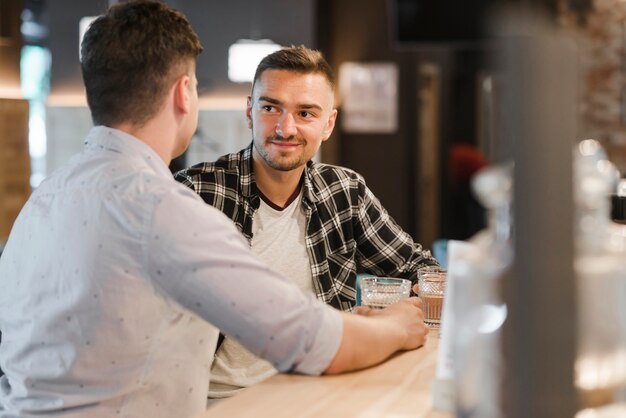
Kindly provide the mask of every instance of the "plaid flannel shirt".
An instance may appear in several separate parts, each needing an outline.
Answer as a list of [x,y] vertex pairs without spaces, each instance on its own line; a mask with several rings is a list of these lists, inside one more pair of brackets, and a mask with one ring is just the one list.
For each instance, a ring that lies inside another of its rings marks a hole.
[[[424,265],[437,265],[437,261],[397,225],[366,185],[361,175],[349,169],[309,161],[304,171],[302,203],[307,222],[305,241],[311,264],[314,290],[318,298],[338,309],[350,310],[355,302],[356,292],[355,285],[357,272],[387,277],[398,277],[410,279],[414,284],[417,280],[417,270]],[[220,210],[233,220],[239,230],[251,243],[253,215],[259,207],[260,199],[252,167],[252,144],[239,152],[223,156],[213,163],[201,163],[176,173],[175,179],[196,192],[204,201]]]

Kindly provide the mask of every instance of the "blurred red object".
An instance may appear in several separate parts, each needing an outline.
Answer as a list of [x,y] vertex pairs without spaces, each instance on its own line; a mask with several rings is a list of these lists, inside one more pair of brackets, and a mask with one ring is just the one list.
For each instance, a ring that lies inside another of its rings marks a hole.
[[474,174],[480,169],[488,164],[488,161],[478,149],[472,146],[464,144],[455,144],[450,147],[450,167],[452,180],[461,184],[468,183]]

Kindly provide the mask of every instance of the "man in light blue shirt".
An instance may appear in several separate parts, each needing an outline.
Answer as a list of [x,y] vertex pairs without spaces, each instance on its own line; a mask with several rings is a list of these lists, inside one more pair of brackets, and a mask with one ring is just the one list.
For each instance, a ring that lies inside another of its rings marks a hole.
[[148,0],[116,4],[90,26],[82,45],[82,71],[94,124],[82,152],[42,183],[28,201],[16,221],[0,261],[0,366],[7,374],[0,379],[0,417],[193,417],[204,409],[218,329],[242,343],[247,349],[271,362],[279,370],[311,374],[334,373],[361,368],[380,362],[399,349],[413,349],[423,344],[427,332],[417,298],[411,298],[385,310],[357,315],[342,313],[322,304],[267,267],[251,253],[248,243],[222,213],[206,205],[196,194],[173,180],[166,165],[185,150],[197,125],[198,107],[195,61],[202,47],[185,17],[162,3]]

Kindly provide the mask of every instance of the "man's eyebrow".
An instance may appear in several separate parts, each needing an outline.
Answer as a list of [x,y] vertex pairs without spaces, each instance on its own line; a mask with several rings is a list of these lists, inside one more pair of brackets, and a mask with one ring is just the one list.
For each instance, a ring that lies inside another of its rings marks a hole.
[[282,102],[280,100],[274,99],[270,97],[266,96],[260,96],[258,99],[259,102],[262,101],[268,102],[274,104],[282,104]]
[[[259,102],[266,102],[277,105],[282,105],[283,103],[282,101],[266,96],[260,96],[258,99]],[[299,104],[296,106],[300,109],[312,109],[323,110],[321,106],[317,104],[312,104],[302,103],[304,104]]]
[[323,110],[321,106],[316,104],[302,104],[298,105],[298,108],[303,109],[312,109]]

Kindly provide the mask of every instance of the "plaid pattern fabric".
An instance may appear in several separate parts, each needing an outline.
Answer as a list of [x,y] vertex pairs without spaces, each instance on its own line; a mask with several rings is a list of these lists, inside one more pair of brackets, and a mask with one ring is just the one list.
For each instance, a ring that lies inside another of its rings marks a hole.
[[[356,293],[355,284],[357,272],[387,277],[398,277],[410,279],[414,284],[417,280],[417,270],[424,265],[437,265],[437,261],[397,225],[366,185],[361,175],[349,169],[309,161],[304,172],[302,202],[307,221],[305,241],[312,268],[313,286],[318,298],[340,310],[350,310],[355,302]],[[233,220],[239,230],[251,241],[253,215],[261,203],[252,168],[252,144],[238,153],[228,154],[211,163],[201,163],[176,173],[175,179],[197,192],[204,201],[220,210]]]

